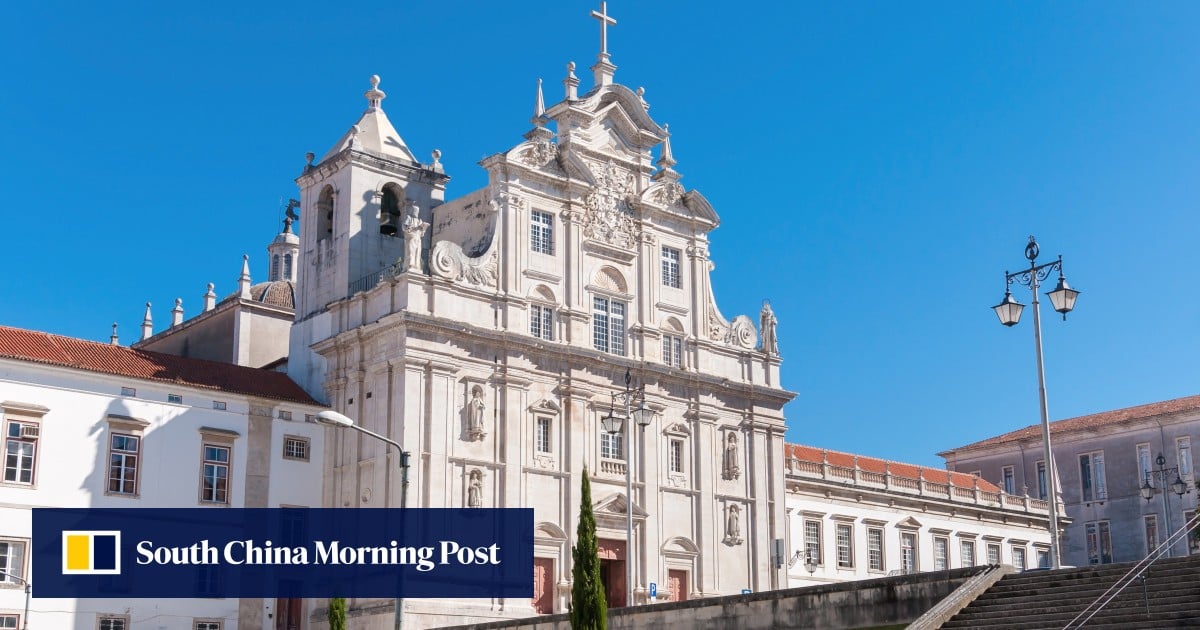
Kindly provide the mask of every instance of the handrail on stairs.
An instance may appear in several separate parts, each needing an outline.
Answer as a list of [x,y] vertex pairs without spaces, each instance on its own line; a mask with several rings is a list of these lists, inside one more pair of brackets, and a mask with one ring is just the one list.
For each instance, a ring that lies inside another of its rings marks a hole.
[[1108,589],[1093,601],[1064,626],[1063,630],[1071,630],[1075,628],[1080,628],[1114,599],[1135,580],[1142,576],[1148,568],[1182,538],[1186,537],[1200,522],[1200,510],[1196,515],[1124,574]]

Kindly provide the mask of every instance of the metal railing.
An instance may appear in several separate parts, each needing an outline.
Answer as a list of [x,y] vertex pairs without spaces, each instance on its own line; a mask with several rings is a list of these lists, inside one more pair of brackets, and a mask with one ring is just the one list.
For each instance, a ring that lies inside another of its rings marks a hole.
[[1126,588],[1136,580],[1142,577],[1147,569],[1181,539],[1185,539],[1200,522],[1200,511],[1196,515],[1124,574],[1111,586],[1093,601],[1064,626],[1063,630],[1069,630],[1073,628],[1080,628],[1112,601]]

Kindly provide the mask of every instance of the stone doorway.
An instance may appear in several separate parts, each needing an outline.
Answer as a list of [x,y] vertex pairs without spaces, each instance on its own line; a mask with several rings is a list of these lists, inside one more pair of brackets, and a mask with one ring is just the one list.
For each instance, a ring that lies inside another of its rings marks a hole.
[[668,587],[670,591],[670,601],[684,601],[688,599],[688,588],[689,588],[687,571],[672,569],[668,573]]
[[534,558],[534,585],[532,603],[534,610],[540,614],[548,614],[553,613],[554,587],[554,560],[549,558]]
[[627,578],[626,561],[626,545],[625,541],[598,539],[598,553],[601,563],[601,580],[604,587],[608,608],[626,607],[626,582]]

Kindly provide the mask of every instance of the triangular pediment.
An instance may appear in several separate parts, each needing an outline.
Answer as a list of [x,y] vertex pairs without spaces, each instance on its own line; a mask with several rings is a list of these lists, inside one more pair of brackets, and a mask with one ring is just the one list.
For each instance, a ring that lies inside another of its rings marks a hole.
[[896,527],[908,529],[910,528],[915,529],[919,529],[923,526],[919,521],[914,518],[910,516],[897,523]]
[[[624,493],[614,493],[594,504],[594,512],[598,518],[600,515],[612,516],[621,516],[623,519],[627,513],[628,502]],[[635,519],[643,519],[648,515],[646,511],[635,504],[632,505],[632,514]]]

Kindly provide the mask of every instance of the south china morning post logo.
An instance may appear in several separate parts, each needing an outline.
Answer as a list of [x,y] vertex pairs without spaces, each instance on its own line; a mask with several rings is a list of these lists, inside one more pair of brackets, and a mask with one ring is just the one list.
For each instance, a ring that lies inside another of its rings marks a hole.
[[116,575],[121,573],[121,563],[120,550],[121,532],[116,530],[92,531],[67,530],[62,532],[62,575]]

